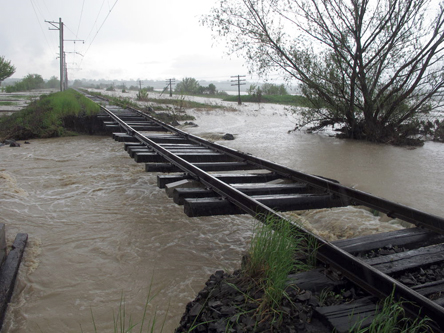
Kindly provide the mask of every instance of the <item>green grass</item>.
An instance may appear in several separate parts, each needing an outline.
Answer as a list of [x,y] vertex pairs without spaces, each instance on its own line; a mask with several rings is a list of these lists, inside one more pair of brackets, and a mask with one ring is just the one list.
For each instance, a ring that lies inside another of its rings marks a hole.
[[11,138],[19,140],[23,139],[56,137],[73,134],[66,127],[66,123],[67,119],[89,117],[96,115],[100,111],[100,107],[95,103],[73,90],[68,90],[63,92],[59,92],[47,95],[42,95],[39,99],[32,102],[24,109],[8,117],[2,117],[0,120],[0,138],[6,139]]
[[[265,223],[258,223],[255,228],[248,252],[247,259],[243,266],[243,273],[251,279],[255,285],[263,289],[264,295],[259,309],[264,314],[268,312],[277,313],[281,303],[282,298],[285,297],[285,290],[287,286],[288,276],[290,272],[307,270],[309,266],[305,263],[295,260],[295,255],[298,251],[307,253],[308,246],[313,247],[313,241],[308,241],[306,236],[302,234],[294,224],[272,217],[265,217]],[[309,252],[314,253],[311,249]]]
[[9,97],[15,99],[31,99],[35,97],[36,96],[26,95],[21,95],[11,94],[13,95],[8,95],[5,97]]
[[16,105],[16,104],[15,102],[7,101],[0,101],[0,106],[9,106]]
[[399,333],[409,333],[430,332],[434,332],[429,325],[431,321],[428,317],[420,318],[420,317],[413,319],[406,316],[403,306],[407,301],[395,301],[393,291],[392,294],[383,300],[380,306],[377,307],[377,314],[368,327],[361,328],[363,321],[364,323],[365,318],[356,324],[350,331],[354,333],[390,333],[394,332]]

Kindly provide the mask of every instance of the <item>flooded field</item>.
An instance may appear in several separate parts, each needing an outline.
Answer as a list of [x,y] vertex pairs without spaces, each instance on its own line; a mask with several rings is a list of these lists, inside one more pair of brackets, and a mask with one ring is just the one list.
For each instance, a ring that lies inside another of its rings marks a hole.
[[[132,314],[134,323],[140,320],[150,288],[157,293],[148,308],[150,316],[157,310],[160,319],[166,316],[165,332],[173,332],[188,301],[192,300],[211,274],[217,269],[232,270],[239,268],[241,255],[247,247],[255,219],[245,215],[196,218],[189,218],[156,185],[156,174],[146,173],[143,164],[136,164],[123,149],[123,145],[107,137],[80,136],[65,138],[31,140],[31,144],[18,148],[0,147],[0,222],[5,223],[10,244],[18,231],[29,233],[29,242],[20,271],[15,293],[6,318],[3,332],[94,332],[94,322],[99,333],[112,331],[113,317],[123,296],[127,313]],[[305,172],[335,179],[346,185],[444,217],[444,172],[444,145],[431,142],[420,148],[411,149],[342,140],[300,132],[290,132],[294,120],[284,107],[251,104],[225,111],[190,111],[199,127],[184,127],[187,131],[205,138],[225,133],[233,133],[236,139],[219,143]],[[330,210],[319,210],[306,213],[301,216],[311,228],[328,239],[346,238],[364,234],[402,228],[398,221],[387,221],[355,206]]]

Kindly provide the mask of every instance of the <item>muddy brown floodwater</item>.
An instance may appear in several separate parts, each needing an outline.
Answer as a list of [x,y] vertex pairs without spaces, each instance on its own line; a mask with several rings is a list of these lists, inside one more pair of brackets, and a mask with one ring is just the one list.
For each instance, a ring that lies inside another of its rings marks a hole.
[[[122,145],[107,137],[80,136],[65,138],[33,140],[19,148],[0,147],[0,222],[6,224],[8,242],[11,243],[17,232],[29,233],[29,240],[15,290],[2,332],[94,332],[92,313],[98,333],[113,331],[113,313],[117,313],[121,297],[125,299],[125,311],[136,323],[140,320],[150,287],[157,295],[149,305],[149,315],[157,310],[159,319],[166,315],[165,332],[173,332],[188,302],[193,299],[210,275],[219,268],[229,271],[239,268],[241,255],[247,247],[255,219],[245,215],[189,218],[156,185],[156,174],[146,173],[142,164],[136,164],[123,149]],[[292,126],[291,120],[281,108],[245,108],[235,111],[195,112],[197,127],[187,130],[205,137],[208,133],[227,132],[235,134],[237,140],[222,142],[228,146],[310,173],[336,179],[346,185],[415,207],[444,217],[443,186],[444,145],[431,143],[415,150],[333,139],[323,136],[287,132]],[[383,221],[363,209],[348,207],[331,210],[319,210],[302,214],[302,218],[315,230],[329,239],[333,239],[402,228],[397,221]]]

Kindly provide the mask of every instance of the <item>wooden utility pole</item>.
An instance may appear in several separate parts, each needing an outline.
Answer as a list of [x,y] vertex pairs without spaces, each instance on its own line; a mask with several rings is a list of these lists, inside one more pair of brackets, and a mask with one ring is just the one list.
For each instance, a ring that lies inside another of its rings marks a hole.
[[231,86],[238,86],[238,105],[241,105],[241,101],[240,88],[241,85],[245,85],[246,84],[246,80],[240,78],[244,78],[247,76],[243,75],[239,75],[235,76],[231,76],[231,78],[238,78],[234,80],[231,80],[232,83]]
[[175,84],[175,79],[168,79],[166,82],[168,88],[169,85],[169,92],[170,90],[169,96],[172,97],[172,85]]

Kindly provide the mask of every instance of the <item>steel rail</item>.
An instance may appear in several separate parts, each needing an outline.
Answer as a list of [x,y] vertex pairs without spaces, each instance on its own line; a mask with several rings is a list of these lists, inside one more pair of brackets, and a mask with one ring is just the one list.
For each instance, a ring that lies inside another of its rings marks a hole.
[[396,300],[408,300],[403,305],[407,313],[413,317],[418,316],[422,317],[426,316],[434,321],[431,325],[435,331],[444,332],[444,327],[440,326],[444,313],[444,308],[392,278],[386,275],[340,248],[301,227],[297,226],[275,211],[202,170],[166,149],[132,128],[107,109],[102,107],[123,129],[143,143],[149,146],[165,159],[177,166],[192,177],[204,184],[252,216],[266,223],[268,216],[273,216],[285,223],[289,223],[307,236],[315,239],[318,245],[316,256],[319,260],[336,268],[346,277],[370,293],[380,298],[387,297],[393,293]]
[[151,116],[141,111],[131,107],[127,108],[145,117],[156,123],[160,126],[189,140],[229,155],[242,161],[250,163],[298,182],[304,182],[317,188],[323,189],[340,197],[343,202],[350,205],[362,205],[386,214],[390,217],[400,219],[413,224],[427,228],[438,233],[444,234],[444,218],[434,215],[391,201],[384,199],[362,191],[350,188],[330,180],[320,177],[303,173],[261,158],[256,157],[218,144],[209,142],[201,138],[183,131],[158,120]]

